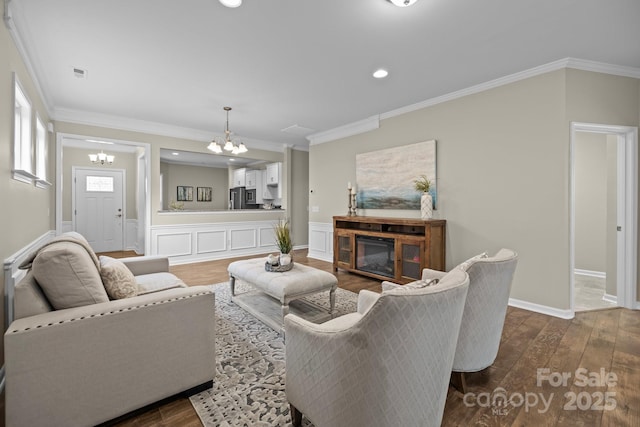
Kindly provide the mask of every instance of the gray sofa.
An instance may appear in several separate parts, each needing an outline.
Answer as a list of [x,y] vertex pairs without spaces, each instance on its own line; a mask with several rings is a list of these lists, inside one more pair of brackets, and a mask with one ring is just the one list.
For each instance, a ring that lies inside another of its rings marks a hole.
[[108,268],[104,264],[115,260],[95,256],[82,236],[71,232],[59,237],[39,250],[24,266],[29,269],[26,275],[15,287],[14,310],[15,318],[5,333],[6,403],[6,426],[91,426],[108,421],[155,402],[182,392],[193,392],[209,387],[215,374],[215,333],[214,294],[206,287],[188,287],[168,271],[168,259],[163,257],[137,257],[120,260],[127,266],[125,276],[133,274],[137,288],[131,296],[116,300],[96,285]]

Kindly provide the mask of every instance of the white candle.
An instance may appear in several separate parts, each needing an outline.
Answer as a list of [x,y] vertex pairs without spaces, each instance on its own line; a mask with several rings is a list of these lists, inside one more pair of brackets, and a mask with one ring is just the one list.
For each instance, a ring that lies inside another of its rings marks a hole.
[[351,182],[348,182],[348,189],[351,190],[352,188]]

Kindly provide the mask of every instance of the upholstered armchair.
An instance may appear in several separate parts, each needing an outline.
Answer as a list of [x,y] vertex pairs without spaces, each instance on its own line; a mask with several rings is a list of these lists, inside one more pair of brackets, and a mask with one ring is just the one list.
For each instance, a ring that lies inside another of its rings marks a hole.
[[[466,393],[466,382],[464,373],[481,371],[493,364],[498,352],[507,309],[511,285],[518,259],[517,253],[508,249],[502,249],[493,256],[488,257],[484,254],[472,258],[454,268],[465,271],[469,274],[470,283],[452,369],[454,373],[451,380],[461,392]],[[423,269],[422,281],[428,282],[434,279],[440,280],[448,273],[427,269]],[[390,289],[400,285],[383,282],[383,289]]]
[[331,320],[322,324],[314,324],[292,314],[285,316],[286,358],[286,393],[291,409],[293,425],[300,427],[303,413],[316,427],[427,426],[439,426],[442,418],[456,343],[468,286],[468,275],[459,269],[443,277],[437,286],[395,289],[380,294],[364,290],[359,293],[357,311]]

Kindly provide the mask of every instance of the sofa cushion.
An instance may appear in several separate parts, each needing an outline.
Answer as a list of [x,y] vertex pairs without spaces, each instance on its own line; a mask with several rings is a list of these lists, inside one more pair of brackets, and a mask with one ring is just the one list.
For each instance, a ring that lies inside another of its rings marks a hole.
[[124,263],[117,259],[106,256],[99,256],[101,267],[100,274],[105,289],[108,295],[112,299],[121,299],[136,296],[138,292],[136,280],[132,272],[128,269]]
[[138,289],[138,295],[142,295],[166,290],[175,288],[188,287],[185,283],[177,277],[171,273],[165,272],[159,272],[157,273],[153,273],[135,276]]
[[98,270],[91,255],[85,247],[81,244],[70,241],[58,241],[47,245],[39,251],[32,264],[32,270],[35,278],[52,306],[56,310],[87,305],[109,301]]
[[36,315],[52,311],[52,308],[39,285],[36,281],[32,271],[28,271],[25,277],[16,284],[14,290],[14,319],[19,319]]

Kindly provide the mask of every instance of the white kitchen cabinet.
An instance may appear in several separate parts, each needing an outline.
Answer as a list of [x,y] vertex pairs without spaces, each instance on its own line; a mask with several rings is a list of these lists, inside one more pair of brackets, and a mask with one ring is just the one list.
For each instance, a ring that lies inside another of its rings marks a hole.
[[232,187],[245,187],[246,185],[246,168],[240,168],[233,171],[233,183]]
[[253,170],[247,170],[245,174],[245,180],[246,188],[249,189],[254,189],[258,188],[257,185],[257,172],[259,171]]
[[266,171],[266,175],[267,185],[276,186],[280,184],[281,164],[279,163],[272,163],[267,165]]
[[[259,193],[261,198],[263,199],[263,203],[266,201],[271,201],[275,199],[273,189],[273,187],[267,185],[267,171],[265,170],[260,171],[260,178],[261,182],[257,189],[256,193]],[[260,203],[262,202],[257,202]]]

